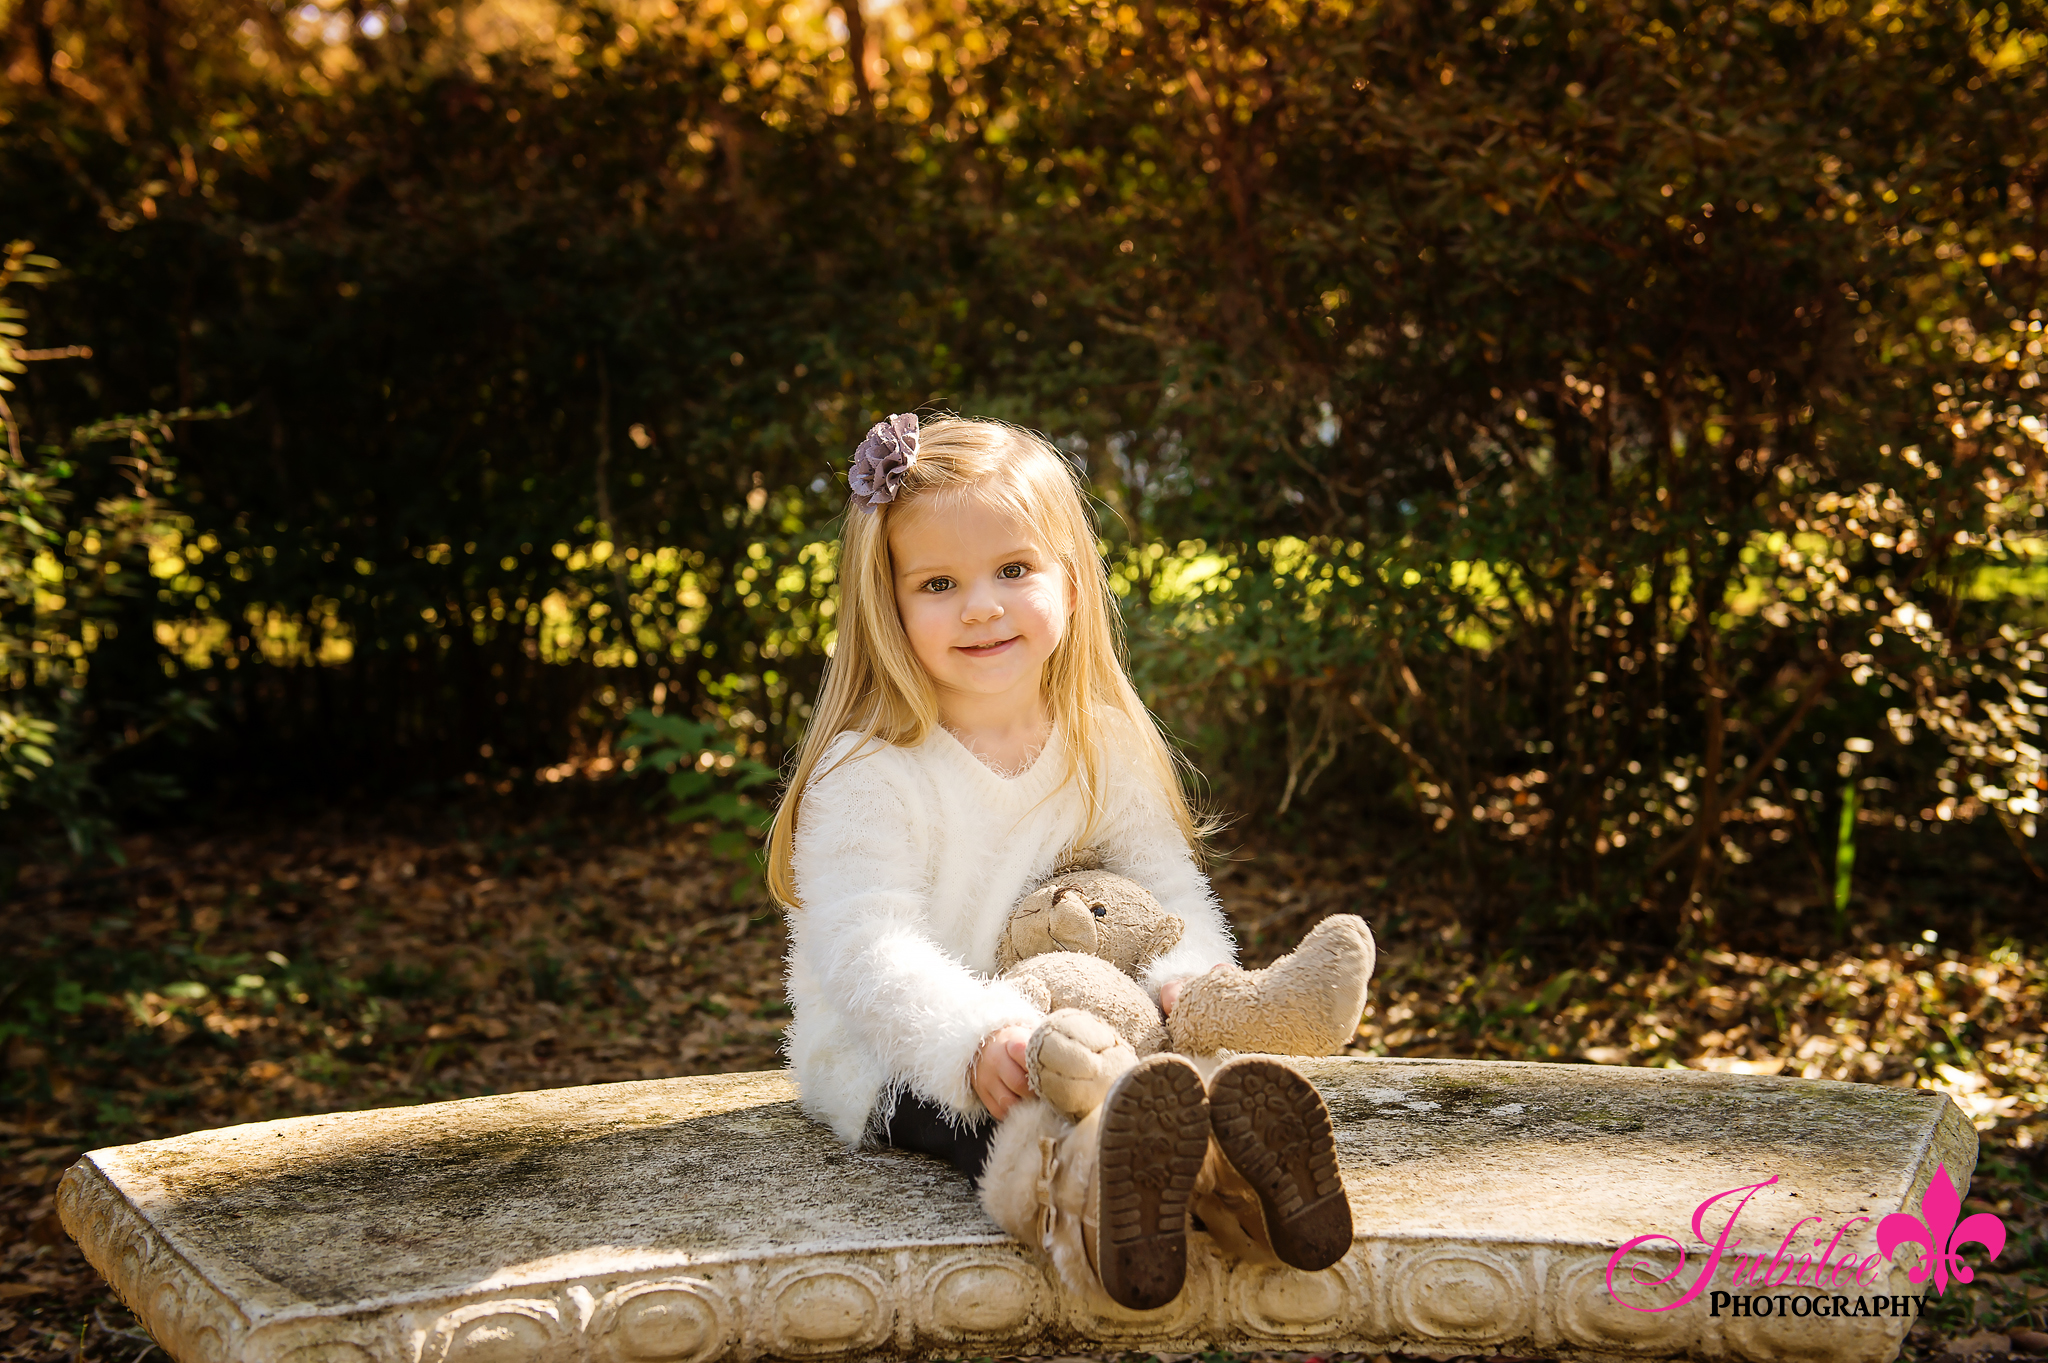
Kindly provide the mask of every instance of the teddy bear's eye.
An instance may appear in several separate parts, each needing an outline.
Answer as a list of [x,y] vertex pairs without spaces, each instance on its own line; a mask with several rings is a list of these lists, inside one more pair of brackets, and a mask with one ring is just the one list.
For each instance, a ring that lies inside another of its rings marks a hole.
[[1106,906],[1101,904],[1091,905],[1091,911],[1095,917],[1100,918],[1106,917],[1108,911]]

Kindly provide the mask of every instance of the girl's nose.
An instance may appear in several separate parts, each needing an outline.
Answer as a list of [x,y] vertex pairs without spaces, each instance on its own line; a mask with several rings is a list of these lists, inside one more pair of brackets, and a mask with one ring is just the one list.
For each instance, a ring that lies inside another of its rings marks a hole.
[[992,592],[982,591],[968,593],[963,603],[962,616],[963,623],[977,624],[1001,618],[1004,613],[1003,607]]

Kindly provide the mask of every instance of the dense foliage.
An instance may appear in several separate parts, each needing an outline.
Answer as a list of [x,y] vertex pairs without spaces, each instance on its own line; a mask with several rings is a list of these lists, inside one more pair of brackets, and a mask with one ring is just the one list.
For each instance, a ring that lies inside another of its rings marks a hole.
[[[830,636],[831,533],[845,451],[882,412],[935,406],[1024,420],[1060,438],[1099,490],[1144,685],[1234,809],[1411,810],[1465,864],[1519,865],[1512,894],[1572,908],[1650,889],[1673,905],[1701,904],[1721,867],[1780,840],[1809,849],[1816,896],[1845,906],[1858,824],[2000,820],[2018,857],[2040,862],[2044,451],[2040,274],[2048,15],[2036,4],[1504,0],[1493,4],[1028,5],[932,0],[873,9],[728,0],[542,6],[27,0],[8,11],[10,81],[0,100],[5,232],[62,258],[68,272],[31,300],[36,335],[93,347],[92,359],[29,365],[14,404],[32,448],[112,411],[234,405],[235,420],[176,427],[182,532],[157,542],[158,593],[125,600],[74,723],[103,733],[175,689],[207,697],[223,731],[185,778],[226,794],[321,779],[374,789],[455,772],[524,780],[601,739],[636,702],[717,721],[772,760],[800,724]],[[108,495],[120,470],[79,455],[80,495]]]
[[[70,431],[64,446],[29,456],[8,403],[0,397],[0,422],[7,422],[7,447],[0,454],[0,676],[10,683],[0,694],[0,810],[33,810],[28,822],[56,823],[79,859],[118,856],[102,770],[120,767],[121,753],[164,734],[180,737],[211,726],[209,711],[184,689],[164,687],[144,700],[99,691],[91,725],[79,724],[94,663],[114,653],[122,604],[153,595],[171,602],[155,581],[190,522],[170,508],[171,473],[160,449],[176,424],[225,414],[184,410],[100,420]],[[22,333],[22,311],[5,300],[16,286],[45,283],[56,262],[16,242],[0,256],[0,337]],[[106,463],[121,476],[120,489],[82,513],[74,506],[75,454],[109,442],[124,447]],[[175,782],[147,769],[121,772],[129,809],[167,803],[181,793]],[[74,357],[81,347],[41,350],[10,345],[0,351],[0,394],[30,361]]]

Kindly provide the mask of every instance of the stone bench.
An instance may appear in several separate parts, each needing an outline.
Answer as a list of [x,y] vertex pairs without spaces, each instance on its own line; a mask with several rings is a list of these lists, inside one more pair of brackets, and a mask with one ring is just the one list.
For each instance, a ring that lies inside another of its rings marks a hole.
[[[1341,1058],[1303,1063],[1330,1103],[1359,1238],[1348,1258],[1320,1275],[1231,1265],[1197,1251],[1183,1296],[1158,1313],[1097,1316],[1064,1299],[1046,1268],[987,1221],[965,1181],[940,1162],[892,1151],[850,1152],[801,1114],[786,1075],[766,1073],[615,1084],[254,1124],[90,1153],[65,1174],[58,1201],[66,1229],[178,1363],[709,1363],[713,1359],[946,1356],[1208,1347],[1606,1358],[1891,1359],[1909,1319],[1712,1313],[1709,1293],[1675,1310],[1647,1314],[1616,1304],[1606,1274],[1617,1246],[1655,1232],[1693,1246],[1681,1286],[1698,1274],[1693,1210],[1714,1193],[1780,1176],[1741,1211],[1742,1249],[1772,1251],[1803,1216],[1825,1229],[1868,1216],[1840,1245],[1859,1259],[1874,1254],[1874,1219],[1918,1203],[1938,1163],[1967,1185],[1976,1133],[1943,1095],[1890,1088],[1695,1072],[1512,1063]],[[1913,1294],[1903,1268],[1880,1262],[1865,1282],[1819,1293]],[[1642,1306],[1675,1299],[1670,1287],[1631,1297]]]

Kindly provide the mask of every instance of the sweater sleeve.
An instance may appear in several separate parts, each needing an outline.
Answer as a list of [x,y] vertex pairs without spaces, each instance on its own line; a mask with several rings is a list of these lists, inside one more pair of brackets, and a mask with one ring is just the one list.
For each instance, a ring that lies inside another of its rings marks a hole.
[[833,766],[811,786],[801,807],[793,863],[802,905],[796,916],[797,950],[809,958],[810,972],[863,1049],[885,1061],[892,1088],[912,1090],[967,1122],[986,1115],[969,1081],[968,1069],[983,1038],[1004,1025],[1035,1026],[1043,1014],[1011,984],[985,979],[937,943],[928,931],[928,835],[913,779],[886,749]]
[[1123,760],[1116,769],[1118,816],[1111,823],[1102,844],[1108,868],[1147,887],[1165,910],[1183,920],[1184,930],[1180,943],[1149,965],[1142,982],[1155,999],[1162,984],[1200,974],[1219,964],[1236,964],[1236,944],[1219,902],[1161,795],[1130,760]]

